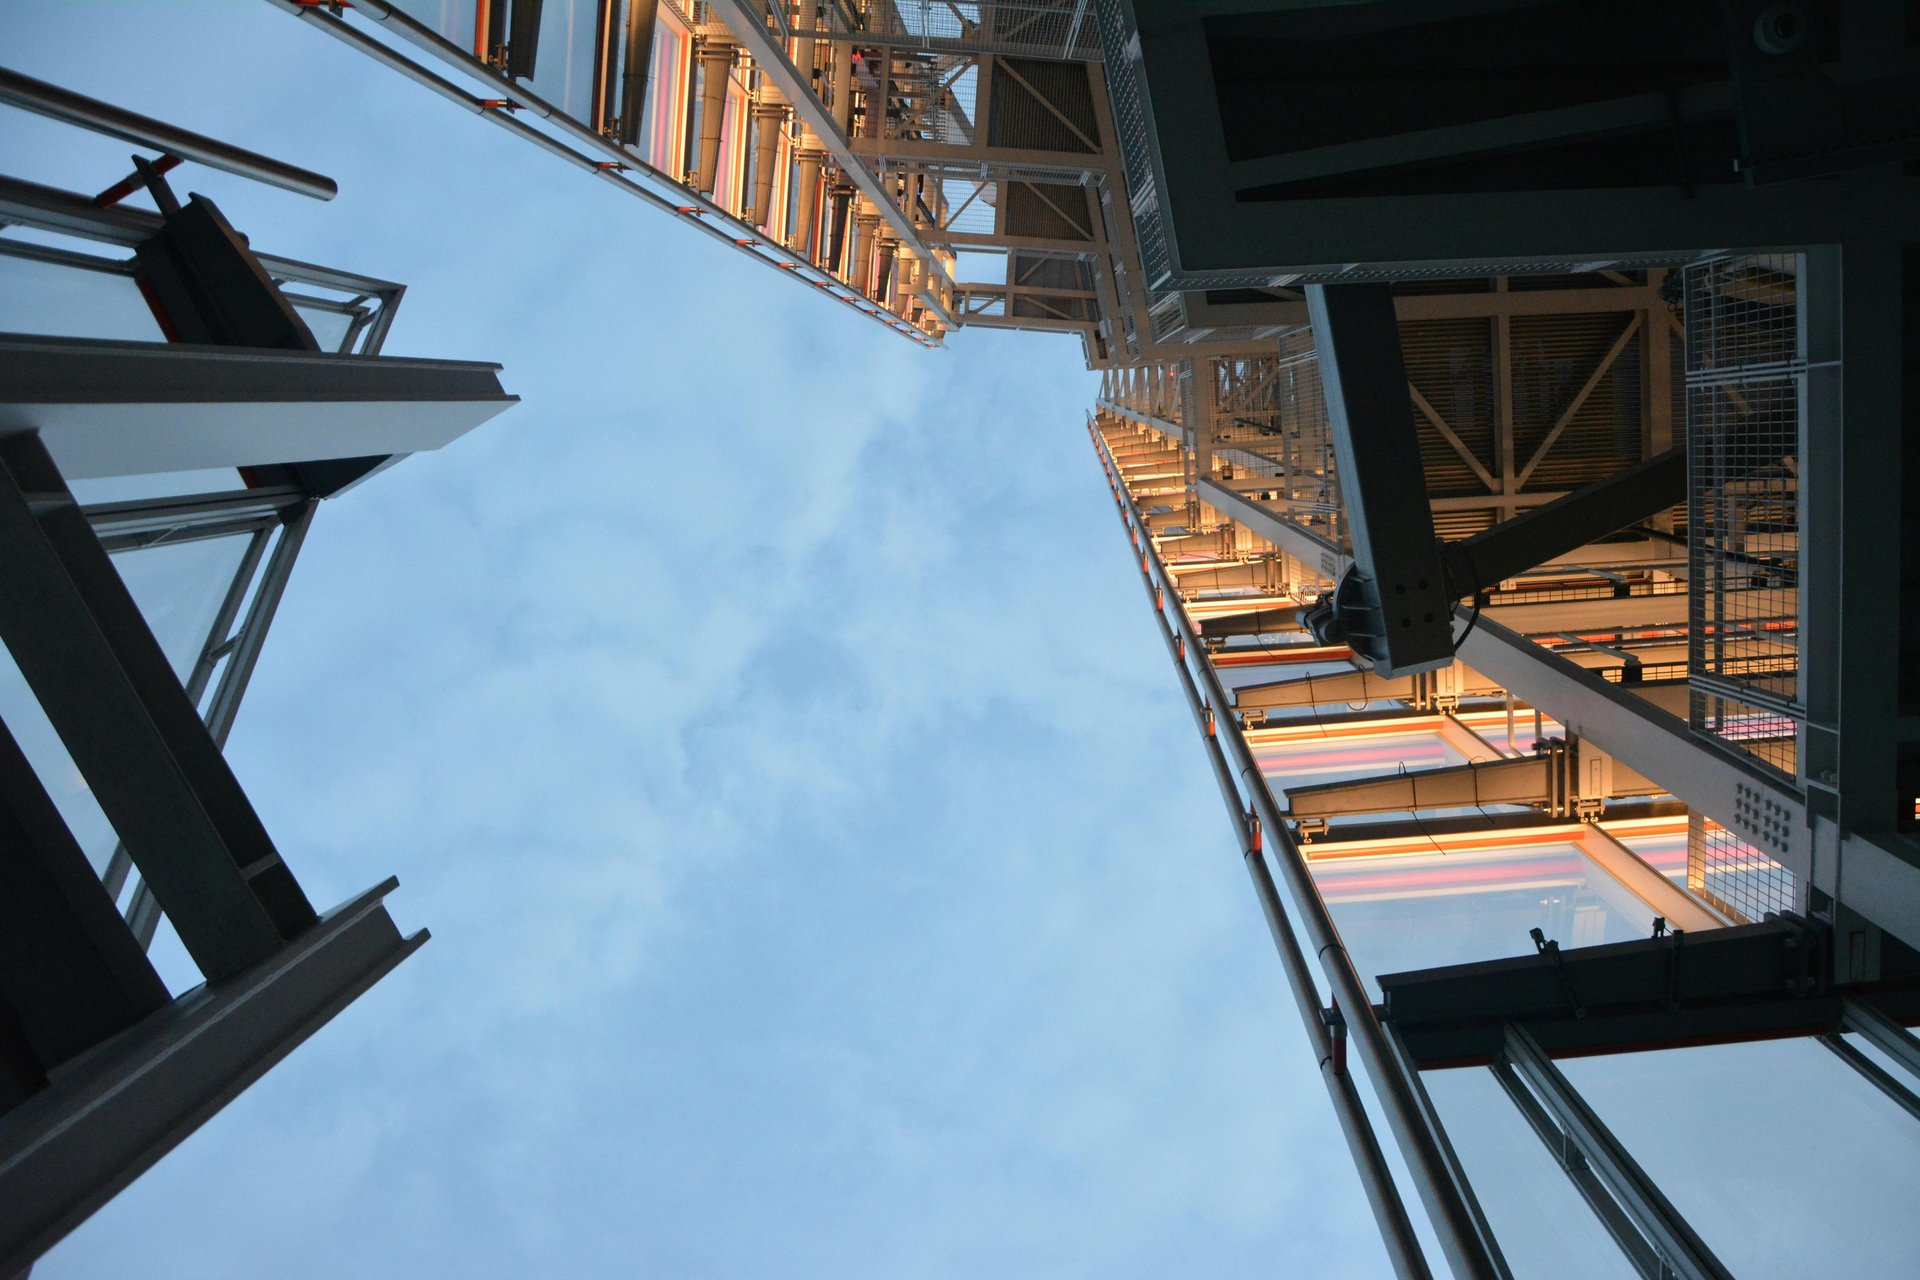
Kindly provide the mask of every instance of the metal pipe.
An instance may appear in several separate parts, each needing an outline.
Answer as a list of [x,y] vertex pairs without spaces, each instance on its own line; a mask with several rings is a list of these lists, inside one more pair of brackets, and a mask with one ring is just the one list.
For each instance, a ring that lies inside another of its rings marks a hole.
[[821,182],[821,168],[824,155],[812,131],[803,129],[798,159],[796,215],[793,234],[788,246],[809,262],[817,262],[820,256],[817,232],[818,204]]
[[750,221],[757,227],[765,228],[769,217],[779,143],[789,112],[771,88],[763,87],[760,91],[764,98],[752,111],[755,128],[754,186]]
[[854,188],[850,186],[836,185],[830,193],[830,213],[827,252],[821,260],[822,269],[835,275],[841,274],[841,265],[846,248],[846,234],[850,217]]
[[232,653],[216,687],[205,717],[209,733],[217,746],[224,748],[242,697],[251,678],[268,630],[277,612],[285,587],[320,502],[311,498],[286,520],[278,542],[270,555]]
[[[810,4],[805,0],[801,0],[793,6],[793,25],[796,37],[794,64],[802,79],[804,85],[810,88],[815,77],[815,42],[812,34],[816,27],[820,6]],[[810,15],[801,12],[810,8],[814,10]]]
[[850,132],[853,93],[852,88],[852,46],[837,47],[832,48],[833,69],[832,88],[833,99],[832,103],[833,119],[843,137]]
[[338,194],[337,184],[330,178],[101,101],[0,67],[0,102],[128,142],[321,200],[331,200]]
[[[1270,845],[1337,1005],[1343,1013],[1452,1269],[1463,1280],[1509,1280],[1509,1273],[1492,1240],[1481,1236],[1479,1216],[1455,1183],[1455,1173],[1435,1137],[1377,1015],[1365,985],[1346,950],[1298,846],[1235,717],[1223,710],[1221,729],[1262,828],[1271,835]],[[1210,662],[1198,663],[1206,703],[1224,710],[1232,704]],[[1205,645],[1183,609],[1174,609],[1173,616],[1184,642],[1197,654],[1205,654]],[[1173,586],[1149,537],[1141,554],[1144,561],[1160,569],[1160,580],[1170,592]],[[1125,505],[1139,527],[1146,528],[1128,494]]]
[[701,72],[698,162],[693,184],[701,193],[711,197],[714,193],[726,96],[734,50],[732,41],[708,35],[698,54]]
[[[1167,620],[1143,555],[1142,582],[1154,607],[1157,626],[1179,673],[1191,714],[1200,729],[1215,779],[1239,837],[1242,854],[1304,1028],[1317,1055],[1321,1079],[1327,1089],[1395,1272],[1402,1280],[1423,1280],[1431,1275],[1414,1228],[1354,1082],[1337,1053],[1333,1034],[1321,1012],[1319,992],[1266,862],[1231,769],[1218,741],[1216,722],[1191,673],[1183,641]],[[1124,522],[1142,544],[1151,546],[1150,537],[1133,521],[1137,513],[1109,460],[1111,456],[1097,430],[1089,425]]]
[[854,218],[855,232],[851,251],[846,261],[844,277],[851,288],[863,294],[868,290],[871,274],[870,265],[873,234],[880,221],[877,211],[867,197],[861,196],[858,201],[857,210]]
[[889,238],[882,237],[878,242],[875,255],[874,300],[891,310],[890,293],[893,283],[893,272],[896,256],[896,242]]

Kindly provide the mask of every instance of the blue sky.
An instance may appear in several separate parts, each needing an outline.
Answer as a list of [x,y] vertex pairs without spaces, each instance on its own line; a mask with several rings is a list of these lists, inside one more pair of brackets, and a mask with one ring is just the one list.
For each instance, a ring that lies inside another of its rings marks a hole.
[[[0,16],[7,65],[332,174],[342,195],[326,206],[191,168],[175,184],[211,195],[260,248],[407,282],[389,353],[498,360],[522,405],[443,453],[416,458],[322,509],[229,748],[235,766],[311,897],[331,904],[393,872],[397,920],[435,933],[426,947],[42,1261],[39,1280],[108,1276],[849,1277],[1379,1275],[1383,1260],[1081,425],[1095,388],[1071,339],[972,331],[929,354],[453,108],[258,0],[206,5],[14,1]],[[47,155],[23,129],[0,153],[35,177],[95,188],[121,175],[112,151]]]

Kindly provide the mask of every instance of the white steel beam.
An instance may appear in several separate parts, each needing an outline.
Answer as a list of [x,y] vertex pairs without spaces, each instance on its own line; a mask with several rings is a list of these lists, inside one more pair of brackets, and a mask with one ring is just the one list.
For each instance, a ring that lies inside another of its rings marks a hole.
[[1534,643],[1485,616],[1461,645],[1461,658],[1576,734],[1632,766],[1802,879],[1824,886],[1831,884],[1837,854],[1845,856],[1845,901],[1867,918],[1904,939],[1920,938],[1920,867],[1882,845],[1852,834],[1842,841],[1813,828],[1805,798],[1788,784],[1698,738],[1684,721],[1634,694],[1628,686],[1615,685]]
[[326,354],[0,335],[0,432],[36,428],[63,475],[76,479],[403,454],[440,448],[518,402],[500,388],[494,363],[388,358],[347,358]]
[[[874,205],[902,244],[912,250],[940,282],[950,289],[954,284],[945,266],[921,236],[920,230],[874,171],[855,154],[853,142],[789,58],[782,39],[764,23],[765,5],[754,0],[712,0],[711,6],[739,42],[747,47],[757,66],[805,124],[835,157],[842,171]],[[923,297],[936,303],[931,307],[949,327],[957,327],[957,320],[937,301],[943,290],[929,287]]]

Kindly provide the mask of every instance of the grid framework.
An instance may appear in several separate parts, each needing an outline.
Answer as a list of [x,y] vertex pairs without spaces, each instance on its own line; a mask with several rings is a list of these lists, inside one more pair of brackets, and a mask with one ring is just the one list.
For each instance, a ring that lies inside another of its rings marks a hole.
[[1806,368],[1799,344],[1799,254],[1727,256],[1685,270],[1686,402],[1688,460],[1690,727],[1792,779],[1795,775],[1805,714],[1799,701],[1798,662],[1800,404]]

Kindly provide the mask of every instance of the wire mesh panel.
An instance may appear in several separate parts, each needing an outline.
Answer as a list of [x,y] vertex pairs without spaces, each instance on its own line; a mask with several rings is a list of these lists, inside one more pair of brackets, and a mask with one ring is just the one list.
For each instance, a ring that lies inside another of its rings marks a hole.
[[1769,914],[1784,911],[1802,912],[1805,907],[1804,886],[1787,868],[1713,821],[1697,813],[1689,814],[1687,886],[1689,890],[1743,923],[1761,922]]
[[1687,436],[1689,455],[1689,587],[1691,726],[1791,777],[1797,769],[1797,737],[1805,721],[1798,690],[1798,467],[1801,385],[1806,370],[1798,339],[1799,255],[1775,254],[1732,257],[1688,267],[1685,277]]
[[1084,61],[1099,58],[1099,38],[1095,20],[1085,0],[994,0],[968,3],[945,0],[884,0],[880,3],[852,6],[823,6],[810,24],[802,5],[793,20],[795,30],[810,30],[858,42],[862,38],[906,48],[1023,55]]

